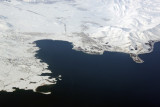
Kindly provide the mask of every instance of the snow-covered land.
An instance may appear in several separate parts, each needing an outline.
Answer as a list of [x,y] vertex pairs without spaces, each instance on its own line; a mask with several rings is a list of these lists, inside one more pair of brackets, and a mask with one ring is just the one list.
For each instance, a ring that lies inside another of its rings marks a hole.
[[46,39],[61,40],[68,41],[73,43],[73,49],[81,51],[92,54],[103,54],[104,51],[111,51],[129,53],[134,60],[138,62],[144,62],[136,56],[139,54],[147,53],[152,51],[154,42],[160,41],[160,0],[0,0],[0,60],[0,90],[10,91],[14,91],[13,87],[27,90],[31,89],[35,91],[37,87],[49,84],[53,84],[57,81],[53,78],[51,79],[46,76],[39,76],[43,73],[50,73],[51,71],[47,70],[47,64],[40,62],[40,60],[34,57],[38,49],[33,43],[34,41],[42,39]]

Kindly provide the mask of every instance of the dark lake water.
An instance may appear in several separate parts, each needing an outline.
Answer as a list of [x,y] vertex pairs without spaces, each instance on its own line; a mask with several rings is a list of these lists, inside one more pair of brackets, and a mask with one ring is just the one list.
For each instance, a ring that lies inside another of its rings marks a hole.
[[[36,43],[40,49],[37,54],[36,57],[47,63],[49,65],[49,69],[53,72],[52,76],[55,77],[62,74],[62,80],[58,81],[56,85],[49,87],[53,94],[49,95],[45,95],[37,93],[33,93],[32,91],[16,90],[18,91],[12,93],[0,92],[0,104],[6,104],[2,107],[15,104],[23,107],[24,105],[28,106],[49,107],[57,107],[61,105],[65,106],[84,107],[103,107],[101,106],[110,107],[112,106],[117,107],[125,106],[130,107],[160,107],[160,43],[156,43],[154,47],[154,51],[149,54],[139,55],[145,62],[142,64],[137,64],[130,58],[128,54],[111,52],[106,52],[102,55],[91,55],[78,51],[72,50],[72,46],[71,43],[60,41],[44,40],[36,41]],[[43,90],[48,90],[48,88],[44,88]],[[46,73],[42,75],[47,75]]]

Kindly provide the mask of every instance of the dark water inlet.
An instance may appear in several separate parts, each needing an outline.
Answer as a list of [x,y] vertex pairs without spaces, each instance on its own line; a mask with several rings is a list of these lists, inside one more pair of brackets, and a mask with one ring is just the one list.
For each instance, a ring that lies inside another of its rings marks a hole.
[[[40,49],[35,57],[42,59],[41,60],[49,65],[49,69],[53,71],[52,76],[62,75],[62,81],[58,81],[58,83],[49,89],[52,91],[52,95],[45,95],[34,93],[31,91],[18,90],[13,93],[9,93],[1,92],[0,99],[3,104],[9,101],[21,105],[24,103],[27,105],[39,105],[39,107],[43,106],[47,107],[56,106],[56,107],[61,105],[66,106],[71,106],[78,107],[76,106],[86,107],[113,106],[117,107],[122,106],[136,107],[149,106],[160,106],[160,67],[160,43],[156,43],[153,53],[141,55],[140,56],[145,62],[142,64],[138,64],[132,61],[129,55],[121,53],[109,52],[105,52],[104,55],[91,55],[83,53],[78,51],[72,50],[72,46],[70,43],[62,41],[42,40],[35,42]],[[43,75],[48,75],[47,73]]]

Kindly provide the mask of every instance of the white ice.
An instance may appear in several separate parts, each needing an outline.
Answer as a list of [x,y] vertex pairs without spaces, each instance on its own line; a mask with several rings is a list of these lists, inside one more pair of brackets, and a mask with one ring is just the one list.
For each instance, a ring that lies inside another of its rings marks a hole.
[[151,41],[160,41],[160,0],[0,0],[0,60],[0,90],[10,91],[14,91],[13,87],[27,90],[31,89],[35,91],[38,86],[49,84],[53,84],[56,80],[54,78],[49,80],[49,77],[41,76],[39,75],[45,72],[49,73],[52,71],[47,70],[48,65],[35,58],[35,55],[38,48],[32,43],[37,40],[44,39],[61,40],[68,41],[73,43],[73,49],[79,50],[87,53],[94,54],[103,54],[104,51],[111,51],[118,52],[131,53],[136,55],[151,52],[153,48]]

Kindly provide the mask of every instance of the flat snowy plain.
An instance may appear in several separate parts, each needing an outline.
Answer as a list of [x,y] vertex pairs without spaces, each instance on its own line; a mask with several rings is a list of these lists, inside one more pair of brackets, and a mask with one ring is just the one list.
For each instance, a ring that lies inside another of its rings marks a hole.
[[55,78],[49,78],[49,76],[39,76],[43,73],[51,73],[51,71],[47,70],[48,66],[46,63],[39,62],[41,61],[35,57],[36,51],[39,49],[35,46],[34,41],[44,39],[60,40],[67,41],[73,43],[73,49],[87,53],[92,54],[101,54],[105,51],[121,52],[130,54],[135,61],[140,60],[139,62],[144,62],[140,59],[138,59],[138,55],[151,52],[153,48],[154,42],[160,41],[160,0],[0,0],[0,69],[0,90],[11,92],[16,88],[28,90],[30,89],[35,91],[38,86],[48,85],[57,83]]

